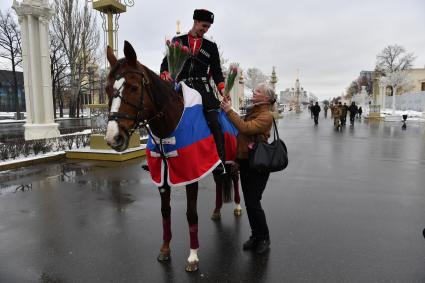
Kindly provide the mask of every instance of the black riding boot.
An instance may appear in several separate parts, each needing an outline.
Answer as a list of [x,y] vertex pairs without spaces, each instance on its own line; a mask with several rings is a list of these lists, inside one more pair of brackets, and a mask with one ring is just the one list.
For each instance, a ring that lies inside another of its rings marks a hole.
[[206,118],[208,123],[208,125],[213,135],[215,142],[218,154],[222,162],[222,165],[217,166],[215,170],[214,171],[221,174],[226,172],[224,166],[225,162],[225,152],[224,135],[221,129],[221,127],[218,121],[218,111],[216,110],[210,110],[205,113]]

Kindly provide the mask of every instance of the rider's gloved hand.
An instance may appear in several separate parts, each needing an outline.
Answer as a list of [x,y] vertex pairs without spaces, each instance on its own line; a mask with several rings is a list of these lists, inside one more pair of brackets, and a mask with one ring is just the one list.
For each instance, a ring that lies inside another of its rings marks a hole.
[[162,79],[170,82],[173,81],[168,71],[164,71],[160,74],[160,78]]

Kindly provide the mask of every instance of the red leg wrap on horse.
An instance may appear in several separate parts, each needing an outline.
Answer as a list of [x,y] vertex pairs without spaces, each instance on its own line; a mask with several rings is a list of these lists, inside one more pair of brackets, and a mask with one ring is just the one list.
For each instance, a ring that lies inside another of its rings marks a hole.
[[236,204],[240,204],[240,200],[239,185],[239,178],[237,177],[233,179],[234,185],[234,200]]
[[170,242],[172,237],[171,228],[171,218],[164,218],[162,219],[163,227],[163,241],[166,242]]
[[193,249],[197,249],[199,248],[198,235],[198,224],[191,224],[189,225],[190,239],[190,248]]

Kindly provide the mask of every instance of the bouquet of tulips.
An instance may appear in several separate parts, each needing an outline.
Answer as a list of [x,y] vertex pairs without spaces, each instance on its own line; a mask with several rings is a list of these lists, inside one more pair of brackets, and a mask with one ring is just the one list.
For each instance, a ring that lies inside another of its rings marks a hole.
[[237,75],[239,70],[239,65],[236,63],[232,63],[231,65],[230,63],[229,69],[225,83],[224,94],[227,95],[228,95],[231,90],[232,89]]
[[190,52],[188,47],[183,45],[178,41],[173,42],[167,39],[166,44],[167,52],[166,50],[168,65],[168,70],[171,77],[175,82],[184,65],[186,61],[190,56]]

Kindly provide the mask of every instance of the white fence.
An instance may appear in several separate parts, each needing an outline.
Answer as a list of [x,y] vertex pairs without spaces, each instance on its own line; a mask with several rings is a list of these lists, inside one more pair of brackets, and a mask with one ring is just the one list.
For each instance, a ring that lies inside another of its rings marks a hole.
[[[412,93],[408,93],[401,95],[397,95],[395,101],[395,106],[396,110],[401,110],[403,111],[408,110],[412,110],[420,112],[424,112],[425,110],[425,91],[421,91],[421,92]],[[387,96],[385,100],[385,108],[392,108],[392,99],[394,99],[390,96]]]

